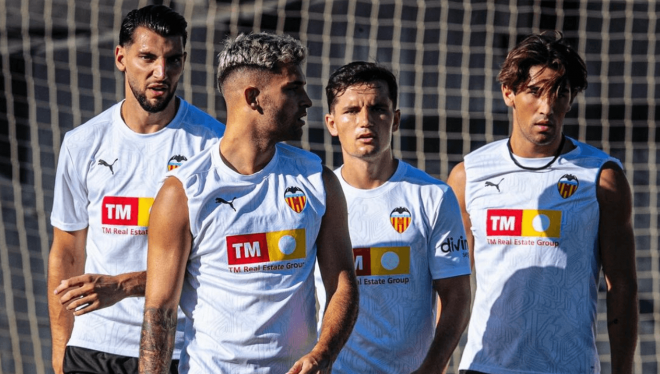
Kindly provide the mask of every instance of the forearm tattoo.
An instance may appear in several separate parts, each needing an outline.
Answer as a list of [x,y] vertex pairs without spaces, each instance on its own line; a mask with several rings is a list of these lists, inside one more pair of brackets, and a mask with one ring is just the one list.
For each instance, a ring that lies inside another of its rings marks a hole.
[[144,315],[144,319],[142,327],[140,345],[140,373],[168,373],[174,346],[175,335],[177,323],[177,311],[168,309],[158,308],[146,308]]

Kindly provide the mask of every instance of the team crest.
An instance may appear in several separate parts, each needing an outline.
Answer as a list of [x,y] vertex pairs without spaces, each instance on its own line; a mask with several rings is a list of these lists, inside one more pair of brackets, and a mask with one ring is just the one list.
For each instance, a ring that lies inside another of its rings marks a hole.
[[390,222],[393,227],[397,232],[402,233],[406,231],[412,221],[412,217],[410,212],[407,208],[403,207],[397,207],[391,212],[390,217]]
[[573,175],[569,174],[565,174],[558,180],[557,186],[559,193],[564,199],[568,198],[573,195],[579,186],[579,182],[577,178]]
[[179,167],[183,164],[184,161],[188,161],[186,157],[182,155],[176,155],[171,157],[168,163],[167,168],[168,166],[168,171],[170,171]]
[[290,208],[297,213],[299,213],[305,208],[306,204],[306,196],[302,189],[294,186],[292,187],[287,187],[284,194],[285,201]]

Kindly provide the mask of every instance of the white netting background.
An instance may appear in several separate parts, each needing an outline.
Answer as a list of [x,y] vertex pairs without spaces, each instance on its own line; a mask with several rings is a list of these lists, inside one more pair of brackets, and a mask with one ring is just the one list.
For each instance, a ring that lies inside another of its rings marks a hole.
[[[495,78],[506,52],[528,33],[559,28],[588,63],[589,89],[577,99],[565,123],[565,133],[603,149],[622,160],[633,188],[640,299],[640,336],[635,368],[637,373],[657,373],[660,360],[660,259],[658,253],[658,206],[657,141],[660,136],[655,129],[658,82],[658,6],[655,1],[423,0],[330,1],[284,0],[228,1],[191,0],[165,2],[185,16],[189,23],[188,61],[178,94],[221,120],[225,119],[224,104],[214,89],[214,58],[223,37],[241,32],[257,31],[286,32],[299,38],[310,48],[306,67],[309,94],[313,100],[301,146],[320,155],[330,168],[342,163],[338,143],[328,135],[321,121],[326,108],[323,88],[331,71],[354,59],[375,60],[392,68],[399,78],[402,128],[393,141],[397,156],[443,179],[464,154],[487,142],[509,135],[509,119]],[[63,134],[123,98],[123,82],[113,63],[113,52],[122,18],[131,9],[145,5],[150,1],[0,0],[0,271],[0,373],[50,373],[50,347],[45,278],[51,231],[49,221],[56,160]],[[598,344],[605,373],[610,373],[604,299],[599,302]],[[454,359],[448,372],[455,372]],[[460,357],[460,346],[453,358]]]

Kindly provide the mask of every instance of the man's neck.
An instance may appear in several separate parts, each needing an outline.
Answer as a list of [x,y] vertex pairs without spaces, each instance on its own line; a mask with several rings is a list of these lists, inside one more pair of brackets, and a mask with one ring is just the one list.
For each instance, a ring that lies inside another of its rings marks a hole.
[[154,133],[162,129],[169,124],[176,115],[180,103],[179,98],[175,96],[164,110],[156,113],[152,113],[145,111],[135,99],[131,100],[128,97],[123,103],[120,111],[122,118],[128,127],[136,133],[145,134]]
[[374,159],[368,159],[352,157],[344,154],[344,164],[342,168],[342,177],[348,184],[356,188],[363,189],[372,189],[380,186],[387,182],[396,171],[399,161],[392,156],[392,151],[384,153],[381,157]]
[[526,158],[533,158],[554,157],[558,152],[562,154],[567,152],[574,148],[573,144],[569,141],[563,142],[563,146],[561,150],[558,149],[562,144],[563,135],[561,133],[552,143],[545,145],[538,145],[533,143],[517,133],[513,133],[509,139],[512,152],[515,156]]
[[263,169],[271,160],[275,153],[275,147],[277,143],[271,139],[267,139],[257,136],[258,133],[250,130],[250,125],[237,122],[230,122],[228,118],[225,133],[221,141],[219,150],[221,157],[226,165],[238,173],[244,175],[251,175]]

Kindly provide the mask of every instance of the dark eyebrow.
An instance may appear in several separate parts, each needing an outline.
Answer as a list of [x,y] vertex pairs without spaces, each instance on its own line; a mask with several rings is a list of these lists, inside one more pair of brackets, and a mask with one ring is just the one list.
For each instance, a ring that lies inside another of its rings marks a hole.
[[287,86],[304,86],[306,85],[306,81],[299,80],[295,80],[297,81],[294,81],[287,83]]

